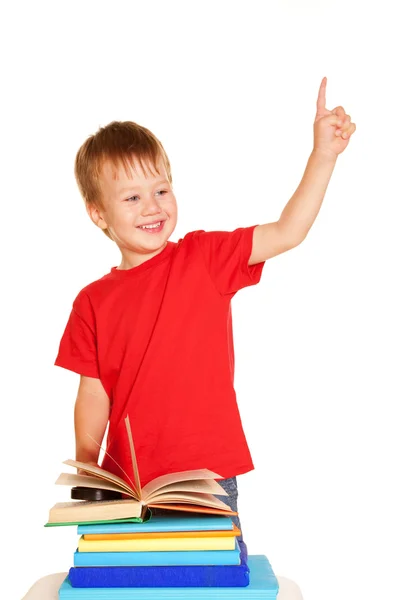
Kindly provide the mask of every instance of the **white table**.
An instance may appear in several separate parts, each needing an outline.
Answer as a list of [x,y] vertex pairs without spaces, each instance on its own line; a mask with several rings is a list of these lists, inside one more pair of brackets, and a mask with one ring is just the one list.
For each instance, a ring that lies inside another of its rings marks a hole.
[[[38,580],[29,590],[22,600],[58,600],[58,589],[68,573],[57,573],[48,575]],[[277,577],[279,584],[279,592],[276,600],[303,600],[300,590],[296,583],[284,577]]]

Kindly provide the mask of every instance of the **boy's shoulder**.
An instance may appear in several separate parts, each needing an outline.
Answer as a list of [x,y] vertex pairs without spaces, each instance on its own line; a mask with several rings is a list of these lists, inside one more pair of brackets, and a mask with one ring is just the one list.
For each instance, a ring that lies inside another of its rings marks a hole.
[[95,304],[97,300],[107,295],[108,291],[116,285],[111,276],[111,272],[109,272],[84,286],[77,294],[73,302],[73,308],[79,312],[81,308],[85,312]]
[[[104,294],[109,290],[114,289],[117,283],[128,280],[124,276],[128,272],[119,270],[116,266],[112,266],[108,272],[84,286],[78,293],[74,302],[84,302],[87,298],[91,299]],[[189,246],[191,241],[203,230],[196,230],[187,233],[176,242],[169,241],[168,243],[170,247],[178,249]]]
[[[218,240],[230,232],[220,231],[207,231],[203,229],[196,229],[188,232],[179,238],[177,242],[169,241],[168,244],[175,252],[168,253],[172,260],[179,260],[180,255],[186,262],[188,255],[195,253],[204,249],[204,245],[208,245],[210,242]],[[100,299],[107,295],[109,291],[116,289],[114,288],[128,279],[124,276],[126,272],[118,270],[114,265],[107,273],[84,286],[77,295],[74,302],[74,306],[85,305]]]

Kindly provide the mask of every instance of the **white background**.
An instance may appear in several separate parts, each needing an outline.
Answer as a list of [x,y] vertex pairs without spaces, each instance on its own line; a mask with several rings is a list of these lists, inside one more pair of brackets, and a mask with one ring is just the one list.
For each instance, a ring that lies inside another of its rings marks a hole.
[[236,387],[243,421],[256,469],[239,478],[241,520],[249,552],[267,554],[276,573],[297,581],[306,600],[399,599],[399,428],[397,414],[399,399],[399,145],[398,24],[394,15],[396,2],[326,1],[204,1],[200,2],[14,2],[1,10],[1,214],[2,468],[2,547],[8,559],[2,562],[2,581],[8,584],[7,599],[19,599],[40,576],[69,569],[77,540],[76,528],[43,528],[51,504],[68,498],[69,490],[53,485],[65,459],[74,455],[73,408],[79,376],[52,366],[74,297],[83,286],[106,273],[119,259],[116,247],[89,221],[73,177],[74,155],[87,136],[112,120],[131,119],[151,129],[163,143],[171,161],[180,218],[173,241],[194,229],[227,229],[276,220],[299,183],[311,150],[316,97],[322,77],[328,76],[327,108],[343,105],[358,127],[346,151],[340,156],[317,221],[303,245],[266,263],[261,283],[238,294],[233,303],[236,352]]

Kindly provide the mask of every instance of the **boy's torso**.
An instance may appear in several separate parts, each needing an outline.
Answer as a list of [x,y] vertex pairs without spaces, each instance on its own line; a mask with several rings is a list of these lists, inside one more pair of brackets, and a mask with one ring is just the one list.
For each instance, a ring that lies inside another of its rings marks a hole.
[[[163,252],[134,269],[123,271],[116,270],[83,289],[73,306],[95,332],[98,375],[111,401],[110,423],[107,451],[130,474],[129,448],[124,430],[123,418],[129,414],[143,484],[162,473],[196,468],[210,468],[226,478],[253,469],[239,414],[233,383],[234,361],[230,299],[234,294],[219,294],[190,233],[179,244],[169,243]],[[106,456],[103,462],[103,467],[116,472],[115,463]]]

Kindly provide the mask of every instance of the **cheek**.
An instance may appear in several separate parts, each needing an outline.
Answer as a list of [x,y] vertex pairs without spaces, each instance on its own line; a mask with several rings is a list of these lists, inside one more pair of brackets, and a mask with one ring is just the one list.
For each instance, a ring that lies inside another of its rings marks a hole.
[[173,216],[177,214],[177,204],[175,199],[171,199],[168,203],[168,205],[166,208],[167,212],[171,215],[169,216]]
[[122,205],[118,209],[113,211],[111,217],[113,221],[116,225],[124,226],[125,225],[130,226],[137,217],[139,212],[139,210],[132,205],[128,204],[129,205]]

